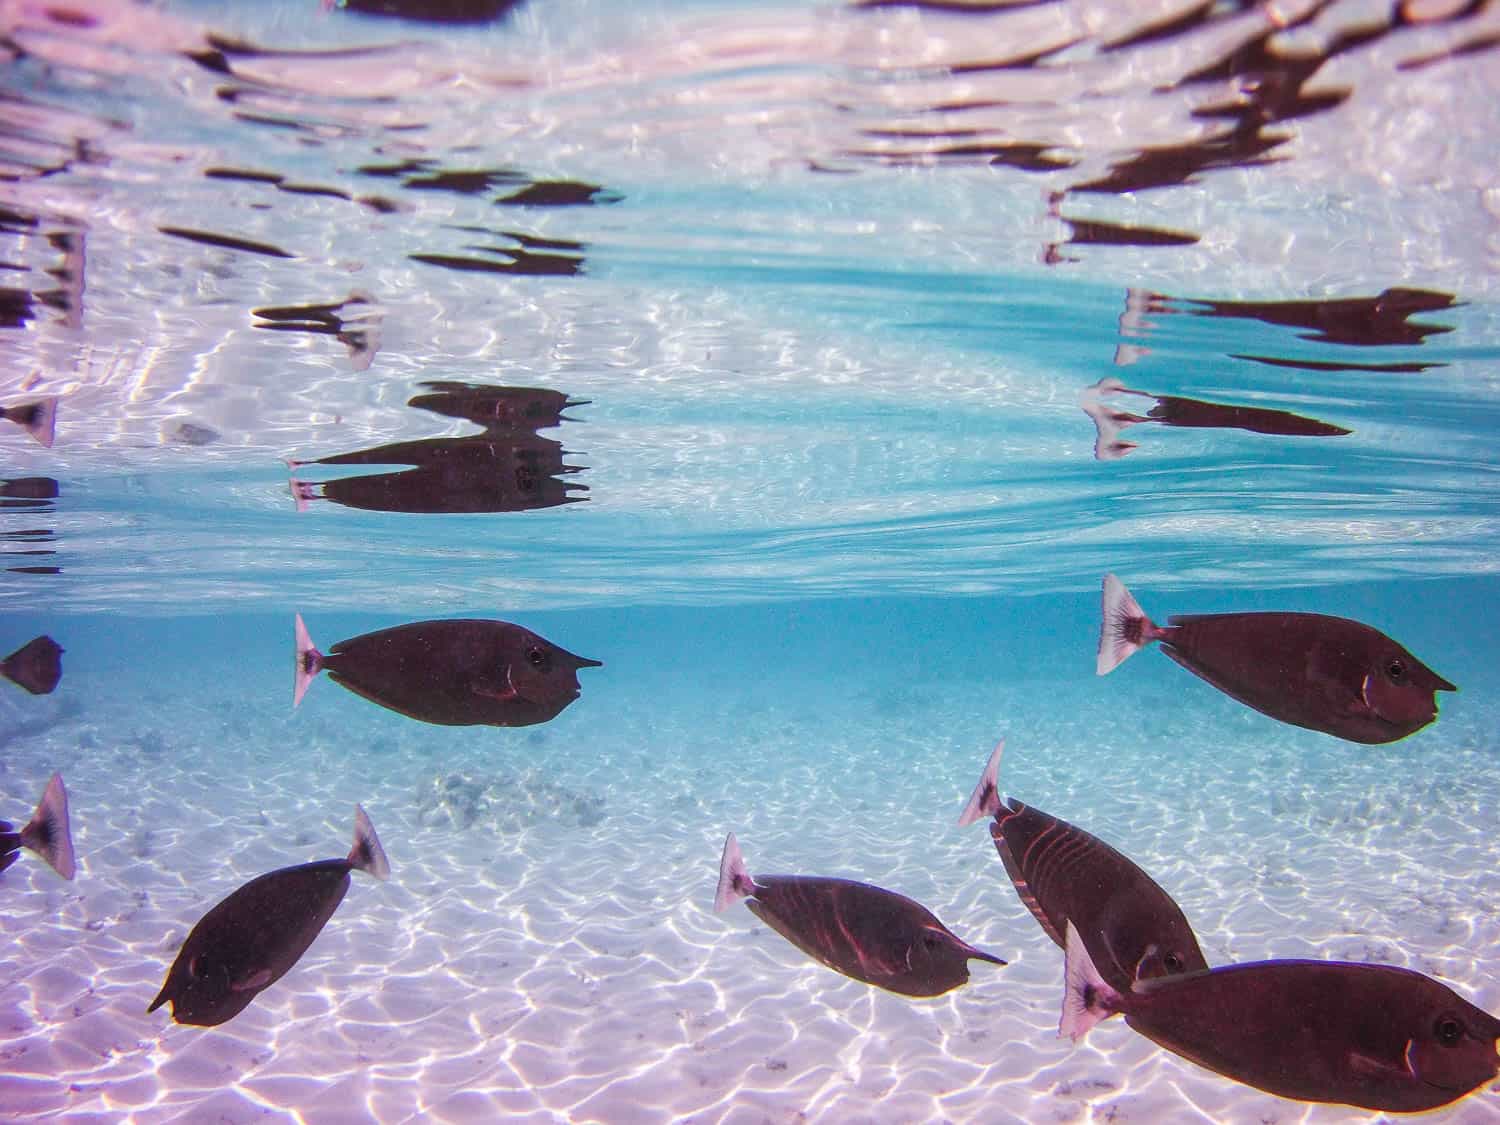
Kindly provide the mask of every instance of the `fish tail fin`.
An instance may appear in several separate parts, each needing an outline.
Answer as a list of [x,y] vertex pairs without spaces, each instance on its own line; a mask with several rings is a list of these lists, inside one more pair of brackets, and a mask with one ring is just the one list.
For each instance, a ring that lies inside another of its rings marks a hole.
[[310,483],[291,478],[288,482],[298,513],[307,511],[311,500],[317,498],[315,492],[315,484]]
[[1119,460],[1137,448],[1139,443],[1122,439],[1119,435],[1124,427],[1143,420],[1135,416],[1110,410],[1097,401],[1086,401],[1081,405],[1094,423],[1096,430],[1094,453],[1096,460],[1103,461]]
[[53,773],[31,820],[20,832],[21,843],[40,856],[64,879],[72,880],[76,872],[76,862],[70,827],[67,794],[60,773]]
[[362,806],[357,804],[353,844],[347,860],[351,868],[364,871],[379,880],[385,881],[391,872],[389,862],[371,821]]
[[1073,923],[1070,919],[1066,929],[1065,962],[1065,988],[1058,1036],[1069,1036],[1076,1043],[1098,1022],[1119,1010],[1122,997],[1101,976]]
[[1147,616],[1125,586],[1113,573],[1105,575],[1103,582],[1102,617],[1100,638],[1097,657],[1097,674],[1103,676],[1111,671],[1145,644],[1163,635]]
[[323,655],[314,645],[300,613],[295,616],[295,659],[294,708],[300,704],[313,679],[323,666]]
[[57,403],[57,396],[51,396],[37,401],[6,409],[0,416],[8,417],[26,430],[42,446],[49,448],[54,444]]
[[1004,747],[1003,737],[992,752],[982,775],[958,818],[958,825],[963,828],[984,816],[993,816],[1000,808],[998,788],[998,767]]
[[1100,400],[1102,395],[1112,393],[1133,393],[1117,377],[1104,377],[1086,389],[1080,397],[1079,403],[1096,427],[1095,458],[1102,461],[1120,459],[1138,447],[1138,443],[1122,440],[1119,435],[1123,428],[1148,420],[1140,416],[1112,409]]
[[748,871],[735,836],[732,832],[727,835],[722,855],[719,878],[714,903],[714,911],[721,912],[736,901],[755,892],[755,884]]

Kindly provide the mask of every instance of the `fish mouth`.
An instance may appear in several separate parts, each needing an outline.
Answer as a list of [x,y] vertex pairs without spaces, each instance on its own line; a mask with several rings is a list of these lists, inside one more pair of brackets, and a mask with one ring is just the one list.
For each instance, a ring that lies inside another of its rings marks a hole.
[[577,668],[602,667],[604,662],[582,657],[574,656],[573,659]]

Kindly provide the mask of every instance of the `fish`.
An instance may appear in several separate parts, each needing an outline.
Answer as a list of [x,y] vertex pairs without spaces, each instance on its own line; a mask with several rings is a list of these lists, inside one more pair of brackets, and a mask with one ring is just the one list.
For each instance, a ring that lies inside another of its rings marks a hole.
[[1228,1078],[1282,1097],[1310,1102],[1338,1103],[1391,1112],[1421,1112],[1449,1104],[1496,1078],[1500,1068],[1500,1022],[1438,981],[1414,971],[1384,964],[1310,960],[1273,960],[1238,964],[1135,983],[1127,991],[1114,988],[1096,968],[1078,931],[1070,922],[1066,934],[1066,985],[1059,1033],[1079,1040],[1101,1018],[1118,1011],[1132,1028],[1169,1051]]
[[209,910],[190,931],[168,972],[162,988],[148,1008],[148,1014],[170,1001],[175,1022],[188,1025],[217,1026],[234,1017],[292,968],[316,938],[348,892],[351,870],[361,870],[384,882],[391,868],[371,821],[362,806],[357,805],[353,845],[347,856],[282,868],[251,879]]
[[[409,464],[415,468],[394,472],[336,478],[316,485],[292,477],[291,491],[299,511],[305,511],[312,499],[323,499],[358,509],[415,513],[500,512],[531,510],[588,500],[586,496],[573,496],[569,490],[589,491],[587,486],[564,481],[562,476],[580,471],[580,467],[563,463],[567,453],[559,443],[520,429],[503,435],[501,430],[467,437],[420,439],[327,458],[311,464]],[[294,469],[310,462],[289,462]]]
[[750,877],[734,833],[729,834],[724,845],[714,908],[719,913],[743,897],[756,916],[809,957],[846,976],[905,996],[935,997],[969,982],[968,960],[981,960],[1003,967],[1009,962],[973,946],[956,936],[924,906],[900,894],[864,883],[838,878],[785,875]]
[[21,426],[42,446],[49,448],[54,444],[57,398],[53,396],[30,402],[9,406],[0,406],[0,418],[7,419]]
[[417,720],[440,725],[528,726],[551,720],[580,695],[576,669],[602,666],[602,662],[574,655],[521,626],[493,619],[445,619],[404,624],[339,642],[325,655],[314,646],[300,613],[295,620],[295,654],[294,707],[299,705],[313,678],[325,668],[334,681],[374,703]]
[[[1172,427],[1199,428],[1230,428],[1271,435],[1332,437],[1349,435],[1352,431],[1343,427],[1286,411],[1264,408],[1212,402],[1177,396],[1155,394],[1129,388],[1119,378],[1107,377],[1085,389],[1080,398],[1080,405],[1093,421],[1096,429],[1095,457],[1099,460],[1117,460],[1137,448],[1137,443],[1120,439],[1120,431],[1131,425],[1153,422]],[[1115,409],[1101,400],[1107,394],[1129,394],[1152,399],[1155,403],[1144,416]]]
[[65,650],[48,635],[43,634],[33,639],[0,661],[0,674],[35,695],[51,694],[61,679],[61,655]]
[[1106,574],[1103,584],[1103,617],[1096,672],[1104,676],[1145,644],[1158,640],[1167,656],[1232,698],[1277,720],[1364,744],[1385,744],[1407,737],[1437,719],[1436,692],[1458,690],[1396,642],[1372,627],[1351,620],[1322,614],[1278,612],[1173,615],[1165,628],[1153,624],[1117,576]]
[[1107,980],[1118,991],[1128,990],[1135,981],[1209,968],[1193,930],[1180,907],[1146,872],[1117,850],[1082,829],[1013,798],[1001,798],[998,791],[998,768],[1004,745],[1003,739],[996,747],[958,822],[963,827],[986,815],[994,817],[989,827],[993,842],[1020,899],[1057,946],[1064,947],[1066,926],[1071,922],[1079,932]]
[[25,848],[40,856],[64,880],[73,880],[76,872],[76,857],[71,834],[67,793],[60,773],[53,773],[30,821],[18,831],[9,821],[0,820],[0,873],[20,859],[20,849]]

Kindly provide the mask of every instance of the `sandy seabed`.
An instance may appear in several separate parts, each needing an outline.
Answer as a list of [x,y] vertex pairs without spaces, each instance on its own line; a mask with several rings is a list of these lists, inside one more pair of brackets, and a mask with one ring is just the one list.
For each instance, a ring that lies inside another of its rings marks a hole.
[[[1112,1019],[1076,1047],[1056,1036],[1063,959],[1016,899],[984,829],[954,824],[996,736],[1008,736],[1001,788],[1101,835],[1149,870],[1184,906],[1211,963],[1298,955],[1388,961],[1439,976],[1487,1011],[1500,1011],[1496,918],[1484,908],[1500,891],[1494,716],[1474,704],[1398,747],[1370,750],[1282,727],[1204,692],[1186,719],[1164,704],[1186,683],[1162,662],[1164,674],[1121,684],[1114,701],[1132,720],[1101,729],[1098,685],[926,681],[904,689],[830,685],[826,697],[741,682],[711,697],[632,701],[586,681],[584,698],[550,725],[523,731],[442,730],[405,720],[320,681],[296,714],[224,685],[112,685],[40,699],[4,692],[0,815],[23,820],[55,767],[68,779],[81,871],[66,884],[28,854],[0,879],[0,1119],[110,1122],[1090,1122],[1334,1122],[1379,1120],[1379,1114],[1275,1099],[1193,1067]],[[736,831],[752,871],[836,874],[878,883],[923,901],[961,936],[1012,961],[1005,969],[974,962],[971,984],[936,1000],[912,1001],[847,980],[809,961],[739,906],[719,916],[710,909],[723,834]],[[227,1025],[201,1030],[146,1012],[184,935],[207,908],[257,873],[347,852],[356,800],[369,810],[394,867],[385,885],[357,873],[345,902],[298,965]],[[1500,1095],[1485,1091],[1422,1119],[1473,1123],[1500,1119]]]

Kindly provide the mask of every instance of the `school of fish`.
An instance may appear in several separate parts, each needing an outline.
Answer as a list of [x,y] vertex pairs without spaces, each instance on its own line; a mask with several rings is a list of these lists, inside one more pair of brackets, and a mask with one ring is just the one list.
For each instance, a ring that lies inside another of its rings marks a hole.
[[[1080,1040],[1094,1024],[1113,1015],[1166,1050],[1231,1080],[1289,1099],[1406,1113],[1442,1107],[1493,1082],[1500,1073],[1500,1022],[1434,978],[1391,965],[1301,959],[1210,966],[1184,913],[1168,892],[1121,852],[1080,828],[998,791],[1002,745],[996,747],[958,820],[963,826],[988,817],[991,840],[1018,898],[1064,956],[1059,1033]],[[1153,641],[1174,661],[1233,699],[1275,720],[1357,743],[1383,744],[1411,736],[1438,718],[1437,693],[1458,689],[1401,645],[1367,623],[1309,612],[1259,612],[1174,615],[1158,626],[1116,576],[1105,575],[1096,670],[1101,677]],[[320,672],[364,699],[410,719],[441,726],[521,727],[548,722],[580,697],[579,669],[601,667],[512,622],[472,618],[415,621],[348,638],[321,652],[300,613],[294,617],[294,707]],[[733,832],[725,840],[713,908],[720,913],[742,899],[752,914],[808,957],[851,979],[915,999],[939,996],[969,983],[971,961],[1003,968],[1008,960],[965,941],[921,903],[892,890],[844,877],[794,874],[751,875]],[[224,896],[191,926],[147,1011],[169,1004],[177,1024],[210,1027],[232,1019],[294,967],[343,902],[355,870],[385,881],[392,871],[371,820],[357,805],[352,846],[346,856],[283,867],[260,875]],[[359,507],[405,511],[508,510],[570,501],[561,486],[518,500],[508,461],[479,439],[438,439],[319,460],[319,464],[412,462],[424,471],[329,483],[320,497]],[[1118,432],[1141,423],[1236,428],[1287,435],[1338,436],[1345,429],[1281,412],[1150,395],[1110,378],[1088,389],[1083,405],[1097,428],[1096,457],[1113,460],[1134,448]],[[577,401],[542,389],[431,383],[434,393],[411,400],[425,409],[471,418],[518,450]],[[0,873],[30,850],[65,880],[77,874],[66,789],[55,773],[24,827],[0,820]],[[61,645],[42,634],[0,660],[0,675],[35,696],[53,693],[62,678]],[[54,442],[58,402],[46,399],[0,409],[45,447]],[[1157,400],[1146,415],[1133,415],[1102,404],[1106,394],[1137,394]],[[314,496],[310,486],[292,481],[299,510]],[[556,455],[546,472],[571,471]]]

